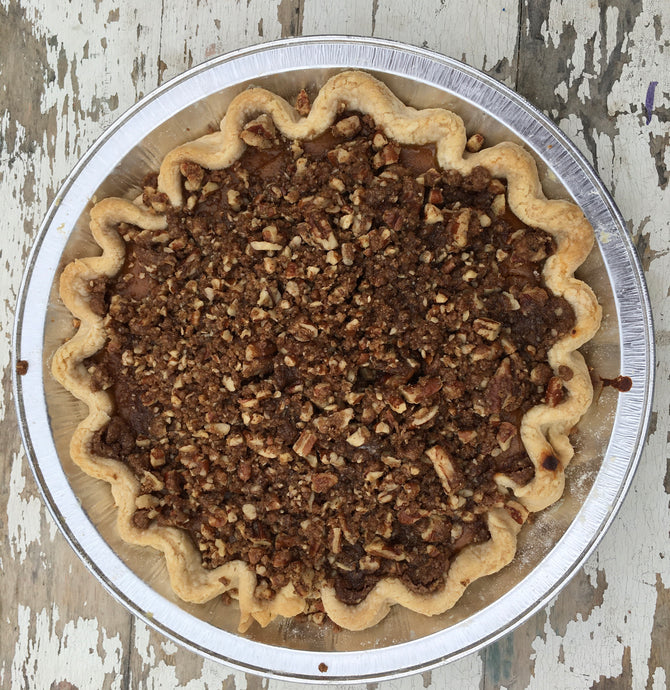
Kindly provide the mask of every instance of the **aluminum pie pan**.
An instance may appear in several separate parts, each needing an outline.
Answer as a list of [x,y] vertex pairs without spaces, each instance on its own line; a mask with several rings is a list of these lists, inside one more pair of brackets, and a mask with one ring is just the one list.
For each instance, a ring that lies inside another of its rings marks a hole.
[[[427,670],[482,648],[520,624],[557,594],[597,545],[623,501],[638,462],[650,415],[654,370],[654,344],[650,305],[642,272],[619,212],[594,171],[560,130],[513,91],[473,68],[425,49],[369,38],[325,36],[277,41],[217,57],[173,79],[132,107],[96,142],[65,181],[38,234],[24,276],[16,312],[13,358],[29,362],[28,373],[13,380],[20,428],[29,460],[45,501],[62,533],[91,572],[125,607],[163,634],[204,656],[259,675],[302,682],[337,683],[389,679]],[[568,469],[566,495],[524,530],[516,560],[502,572],[474,583],[453,610],[431,619],[396,608],[381,624],[361,633],[323,631],[287,620],[241,635],[236,632],[235,612],[216,604],[198,607],[178,601],[165,584],[162,556],[122,543],[113,529],[114,509],[107,486],[84,475],[69,459],[67,441],[84,408],[52,380],[48,368],[53,349],[70,333],[69,318],[56,293],[56,281],[63,266],[75,256],[97,252],[87,230],[88,212],[95,198],[137,190],[144,173],[156,168],[166,151],[216,125],[233,96],[253,82],[289,97],[305,86],[318,86],[339,70],[352,67],[369,71],[387,83],[402,100],[417,107],[445,106],[461,114],[469,131],[483,131],[489,144],[507,138],[521,143],[535,155],[545,190],[551,196],[571,196],[582,208],[596,231],[597,247],[580,272],[595,289],[604,310],[603,328],[586,350],[587,360],[601,376],[629,375],[634,387],[622,396],[606,389],[577,432],[577,455]]]

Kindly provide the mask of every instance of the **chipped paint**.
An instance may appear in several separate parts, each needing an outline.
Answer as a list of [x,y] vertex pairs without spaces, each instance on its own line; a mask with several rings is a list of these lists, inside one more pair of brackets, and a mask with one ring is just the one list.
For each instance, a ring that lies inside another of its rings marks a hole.
[[10,552],[13,558],[18,560],[19,565],[23,564],[28,556],[29,548],[32,544],[39,544],[43,536],[41,528],[43,506],[42,502],[37,496],[31,495],[25,496],[26,479],[22,471],[23,455],[16,454],[12,457],[7,506],[7,536],[10,546]]
[[295,2],[292,0],[281,0],[277,7],[277,18],[281,27],[281,38],[302,35],[303,9],[302,2]]
[[[117,116],[165,80],[214,55],[265,40],[303,34],[330,33],[374,35],[422,45],[462,60],[513,86],[556,121],[595,166],[614,195],[642,259],[654,305],[659,353],[656,403],[647,449],[627,500],[600,548],[554,601],[496,644],[446,666],[405,679],[367,685],[380,690],[419,690],[423,688],[546,688],[549,677],[553,688],[663,688],[670,680],[670,557],[665,547],[670,528],[670,411],[668,401],[670,373],[669,300],[670,170],[670,8],[665,0],[520,0],[474,0],[466,6],[441,0],[361,0],[330,4],[317,0],[238,0],[223,4],[201,0],[184,12],[176,0],[153,3],[73,0],[62,5],[33,0],[0,0],[0,189],[3,201],[0,236],[0,367],[4,373],[0,393],[0,440],[5,456],[0,468],[0,569],[3,579],[0,687],[157,689],[194,690],[292,690],[297,686],[234,671],[186,651],[132,617],[104,592],[71,552],[42,505],[21,451],[10,396],[9,348],[14,304],[31,239],[60,183],[84,151]],[[57,585],[53,572],[67,573],[68,589]]]
[[121,677],[116,675],[119,670],[123,653],[123,647],[119,635],[107,635],[94,618],[79,618],[69,621],[62,621],[56,605],[38,610],[19,604],[17,619],[19,633],[9,677],[13,688],[50,688],[54,684],[66,682],[78,688],[102,688],[121,689]]
[[657,574],[655,583],[657,595],[654,617],[654,624],[652,634],[652,641],[648,664],[649,673],[646,685],[647,690],[652,690],[655,686],[655,679],[661,674],[665,679],[670,681],[670,587],[664,585],[661,576]]
[[592,690],[627,690],[633,687],[632,678],[631,651],[631,647],[624,647],[621,662],[621,666],[622,670],[620,674],[615,677],[608,677],[602,676],[591,686]]

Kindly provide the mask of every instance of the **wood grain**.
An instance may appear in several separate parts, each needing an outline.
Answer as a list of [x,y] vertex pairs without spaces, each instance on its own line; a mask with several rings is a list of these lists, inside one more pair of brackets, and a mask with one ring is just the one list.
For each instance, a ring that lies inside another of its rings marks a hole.
[[284,36],[323,33],[360,34],[401,40],[461,59],[514,87],[558,123],[594,165],[613,194],[640,253],[655,311],[658,353],[657,388],[652,426],[640,467],[623,508],[597,551],[556,600],[506,637],[481,652],[420,676],[368,686],[397,690],[428,688],[666,688],[670,679],[670,555],[667,547],[670,530],[670,343],[668,318],[670,261],[670,125],[670,7],[665,0],[544,0],[448,2],[441,0],[351,0],[328,4],[318,0],[263,0],[127,2],[74,0],[59,4],[30,0],[0,0],[0,232],[0,366],[3,372],[0,393],[0,518],[2,590],[0,603],[0,688],[144,688],[288,690],[292,683],[262,680],[204,660],[170,642],[130,615],[107,594],[72,553],[43,506],[21,449],[11,397],[10,346],[13,312],[23,267],[36,230],[64,177],[103,130],[131,105],[169,78],[216,54]]

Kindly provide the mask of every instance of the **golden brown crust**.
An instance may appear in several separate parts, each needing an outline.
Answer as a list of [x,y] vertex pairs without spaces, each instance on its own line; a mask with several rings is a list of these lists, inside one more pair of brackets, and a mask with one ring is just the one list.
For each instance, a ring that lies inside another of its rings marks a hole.
[[[160,170],[159,188],[175,207],[183,205],[180,164],[189,160],[209,169],[223,169],[239,159],[246,146],[239,135],[246,123],[264,113],[271,116],[279,132],[289,139],[311,139],[328,130],[342,106],[371,116],[388,137],[406,145],[435,145],[439,167],[469,173],[476,165],[488,168],[493,176],[507,179],[509,207],[522,222],[552,234],[558,249],[545,263],[544,280],[554,293],[565,298],[575,310],[576,324],[571,334],[558,341],[549,352],[549,363],[554,371],[566,365],[575,373],[564,385],[569,394],[556,407],[542,404],[528,410],[521,423],[521,437],[535,468],[535,478],[521,487],[505,475],[496,477],[499,486],[509,488],[517,499],[487,515],[491,541],[464,548],[452,562],[444,589],[434,594],[414,594],[398,580],[382,579],[359,605],[342,604],[331,588],[324,586],[320,592],[326,613],[340,626],[357,631],[378,623],[395,603],[430,616],[445,611],[455,603],[472,580],[497,571],[510,562],[516,552],[516,536],[529,513],[545,508],[563,495],[564,471],[574,452],[567,436],[591,403],[592,388],[586,364],[577,349],[594,335],[600,323],[600,309],[590,288],[574,277],[574,270],[583,262],[592,247],[592,229],[579,209],[572,203],[544,198],[533,157],[516,145],[507,142],[475,153],[466,153],[466,133],[461,119],[442,109],[415,110],[402,104],[383,84],[364,73],[349,71],[335,76],[322,87],[307,117],[302,117],[283,99],[261,88],[248,89],[232,101],[219,131],[176,148],[166,156]],[[53,359],[53,375],[89,408],[89,415],[79,424],[71,443],[72,458],[87,474],[110,483],[118,509],[118,528],[125,542],[152,546],[164,553],[173,589],[184,600],[202,603],[228,590],[238,598],[241,612],[240,629],[244,630],[255,620],[264,626],[277,616],[294,616],[306,610],[306,601],[287,585],[271,602],[254,599],[256,576],[239,560],[208,571],[202,567],[199,554],[184,531],[154,525],[140,530],[131,522],[140,486],[127,465],[90,454],[91,437],[107,423],[113,404],[106,391],[93,392],[83,360],[98,351],[105,343],[102,318],[96,315],[87,302],[87,284],[96,277],[116,275],[124,262],[124,245],[115,227],[122,222],[153,230],[164,229],[166,217],[121,199],[105,199],[91,210],[91,231],[103,251],[100,257],[79,259],[66,267],[61,279],[61,295],[67,307],[82,323],[74,337],[60,348]]]

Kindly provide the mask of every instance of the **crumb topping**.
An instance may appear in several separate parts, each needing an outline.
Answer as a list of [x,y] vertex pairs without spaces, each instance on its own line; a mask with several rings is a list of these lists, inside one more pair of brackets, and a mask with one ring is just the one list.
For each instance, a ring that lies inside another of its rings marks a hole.
[[[116,413],[93,440],[93,453],[127,462],[142,485],[133,522],[141,528],[154,522],[188,531],[207,569],[240,559],[257,573],[256,597],[269,599],[290,582],[319,616],[318,588],[325,583],[333,586],[341,602],[360,603],[382,577],[396,577],[414,592],[439,591],[454,556],[467,545],[488,540],[486,513],[509,500],[493,479],[502,472],[523,486],[535,473],[518,433],[522,414],[539,403],[559,404],[572,373],[567,366],[555,375],[547,361],[548,349],[575,326],[573,308],[544,285],[541,268],[555,247],[548,233],[525,226],[507,210],[505,184],[480,167],[467,176],[438,170],[432,148],[404,147],[386,137],[368,116],[344,112],[329,131],[312,142],[283,140],[267,115],[252,120],[240,135],[248,146],[242,158],[225,170],[210,171],[192,163],[183,163],[185,206],[177,210],[156,189],[155,175],[144,187],[144,204],[168,216],[168,227],[158,233],[123,224],[120,228],[127,250],[125,265],[115,279],[90,281],[91,307],[106,320],[107,346],[86,362],[95,387],[112,393]],[[484,141],[474,135],[467,144],[473,151]]]

